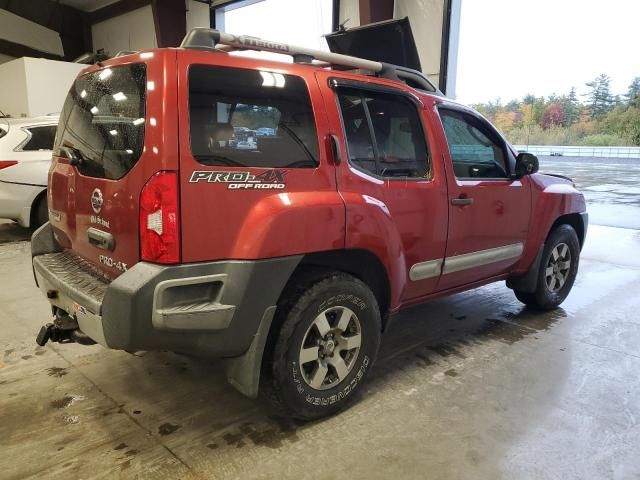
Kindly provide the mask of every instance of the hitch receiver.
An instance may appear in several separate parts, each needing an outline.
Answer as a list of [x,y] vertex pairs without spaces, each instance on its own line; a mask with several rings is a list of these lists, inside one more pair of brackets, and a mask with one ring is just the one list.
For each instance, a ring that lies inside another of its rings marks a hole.
[[36,343],[40,346],[44,346],[52,337],[52,332],[55,328],[54,323],[49,323],[43,326],[42,326],[38,334],[36,339]]

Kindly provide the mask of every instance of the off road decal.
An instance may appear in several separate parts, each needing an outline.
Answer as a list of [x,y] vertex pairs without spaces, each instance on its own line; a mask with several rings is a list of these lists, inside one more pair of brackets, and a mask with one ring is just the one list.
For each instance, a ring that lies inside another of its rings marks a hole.
[[223,183],[228,185],[227,188],[236,190],[259,189],[284,189],[286,186],[284,179],[286,171],[282,170],[269,170],[256,176],[249,172],[227,171],[204,171],[194,170],[189,180],[189,183],[198,183],[202,182],[211,183]]

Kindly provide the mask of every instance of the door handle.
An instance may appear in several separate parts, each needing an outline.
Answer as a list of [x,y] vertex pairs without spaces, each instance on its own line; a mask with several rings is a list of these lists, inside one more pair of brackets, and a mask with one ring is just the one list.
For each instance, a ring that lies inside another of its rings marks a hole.
[[329,157],[330,156],[333,163],[336,166],[340,164],[342,160],[338,137],[333,134],[328,134],[325,138],[325,142],[327,149]]
[[457,198],[451,199],[451,204],[455,206],[464,206],[473,204],[473,198],[465,197],[461,197]]
[[88,240],[90,244],[98,248],[111,251],[115,250],[115,241],[113,237],[110,233],[91,227],[87,231]]

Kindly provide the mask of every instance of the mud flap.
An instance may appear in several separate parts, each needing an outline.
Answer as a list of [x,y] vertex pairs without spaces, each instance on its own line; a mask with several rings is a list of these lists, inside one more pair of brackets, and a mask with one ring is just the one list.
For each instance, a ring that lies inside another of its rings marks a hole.
[[271,324],[276,310],[276,305],[266,308],[257,331],[246,353],[240,357],[236,357],[225,360],[225,367],[227,379],[231,385],[244,395],[250,398],[257,398],[259,390],[259,383],[262,359]]
[[546,244],[542,244],[529,270],[523,275],[516,277],[509,278],[506,283],[507,287],[511,289],[529,293],[535,292],[537,287],[538,274],[541,265],[542,255]]

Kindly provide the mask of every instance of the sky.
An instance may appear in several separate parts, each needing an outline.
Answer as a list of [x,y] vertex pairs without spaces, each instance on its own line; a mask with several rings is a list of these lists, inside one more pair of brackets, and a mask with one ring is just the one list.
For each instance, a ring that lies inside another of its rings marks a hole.
[[469,104],[499,99],[504,103],[530,93],[539,96],[568,93],[571,87],[575,86],[578,94],[586,93],[585,83],[604,72],[612,78],[611,89],[613,94],[624,94],[635,75],[640,77],[640,0],[462,0],[456,96],[459,101]]

